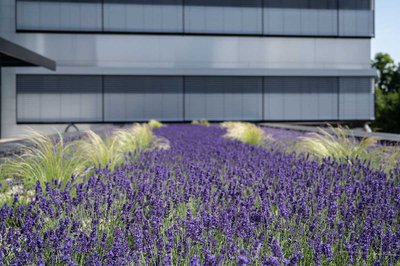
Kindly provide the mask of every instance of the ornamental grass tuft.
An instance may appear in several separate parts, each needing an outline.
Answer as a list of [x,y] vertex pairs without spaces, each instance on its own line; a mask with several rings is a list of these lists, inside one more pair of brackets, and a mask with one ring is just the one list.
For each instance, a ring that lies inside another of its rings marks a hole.
[[151,120],[148,122],[148,126],[149,125],[151,129],[155,129],[163,127],[164,125],[160,122],[156,120]]
[[104,138],[98,134],[92,131],[87,131],[87,137],[79,141],[78,145],[79,147],[79,151],[77,155],[81,157],[82,163],[89,168],[94,166],[98,167],[100,166],[104,167],[108,165],[108,167],[113,171],[115,167],[123,162],[124,158],[123,154],[119,152],[119,144],[117,139],[113,137]]
[[193,120],[191,123],[191,124],[196,125],[202,125],[207,127],[211,126],[210,125],[209,121],[205,120]]
[[31,130],[28,144],[21,144],[20,149],[21,155],[15,155],[14,157],[6,158],[0,167],[1,177],[6,177],[23,178],[25,184],[33,184],[37,181],[46,182],[54,179],[63,182],[70,179],[71,175],[79,173],[82,168],[81,162],[75,154],[76,147],[74,143],[65,143],[62,135],[59,133],[57,139]]
[[311,133],[304,137],[299,137],[300,140],[297,146],[298,151],[308,152],[320,158],[326,158],[328,157],[343,161],[350,163],[355,160],[359,159],[363,160],[369,158],[369,150],[377,143],[378,139],[372,137],[364,138],[359,141],[352,135],[347,133],[350,132],[347,128],[339,127],[335,128],[329,124],[328,130],[320,128],[318,133]]
[[255,145],[261,145],[263,141],[264,135],[264,131],[260,128],[255,125],[250,123],[238,122],[225,122],[221,124],[221,127],[226,129],[227,133],[225,137],[238,140],[245,143]]

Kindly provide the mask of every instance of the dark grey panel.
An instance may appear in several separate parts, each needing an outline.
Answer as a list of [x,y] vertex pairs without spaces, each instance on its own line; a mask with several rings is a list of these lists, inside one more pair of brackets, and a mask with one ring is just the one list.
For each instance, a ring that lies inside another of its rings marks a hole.
[[104,99],[104,109],[105,121],[145,121],[151,119],[156,119],[166,121],[176,121],[183,120],[183,78],[170,76],[104,76],[104,88],[105,92]]
[[372,0],[339,0],[339,7],[340,9],[359,10],[371,10],[372,8]]
[[123,4],[131,4],[150,5],[181,5],[183,4],[183,0],[103,0],[105,4],[106,3],[113,4],[113,3],[118,4],[122,3]]
[[337,78],[295,77],[266,77],[264,83],[264,113],[265,120],[334,120],[338,119],[338,106],[337,102],[338,96],[338,83]]
[[337,9],[337,0],[263,0],[264,2],[264,7],[271,8],[287,8],[308,9]]
[[50,59],[40,55],[34,52],[16,44],[0,37],[0,67],[3,66],[39,66],[47,68],[51,70],[56,70],[56,62]]
[[166,93],[173,93],[182,92],[182,78],[173,76],[104,76],[104,89],[105,93]]
[[102,0],[15,0],[18,2],[47,2],[64,3],[102,3]]
[[185,5],[198,6],[219,6],[238,7],[261,7],[262,3],[261,4],[262,0],[185,0]]
[[17,75],[17,93],[101,93],[102,89],[102,80],[101,76],[70,75]]
[[185,77],[185,120],[203,119],[212,120],[262,120],[262,77]]

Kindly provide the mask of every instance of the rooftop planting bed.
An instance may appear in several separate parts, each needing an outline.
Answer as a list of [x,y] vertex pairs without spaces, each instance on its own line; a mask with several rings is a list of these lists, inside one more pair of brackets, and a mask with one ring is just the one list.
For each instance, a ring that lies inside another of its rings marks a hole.
[[[10,172],[4,173],[0,207],[0,264],[25,265],[349,265],[398,265],[400,261],[400,166],[397,161],[398,147],[391,147],[389,152],[370,139],[364,143],[351,140],[347,143],[349,153],[342,152],[330,157],[310,148],[308,140],[321,140],[316,136],[297,132],[267,128],[262,129],[250,124],[225,123],[221,126],[198,122],[194,125],[161,125],[153,121],[149,127],[119,130],[109,139],[92,137],[71,148],[72,153],[60,158],[64,160],[80,159],[71,177],[57,178],[26,176],[10,177]],[[380,167],[371,152],[388,153],[391,160],[385,167]],[[331,135],[333,142],[340,143],[340,137]],[[92,155],[109,154],[101,159]],[[79,162],[85,166],[80,169]]]

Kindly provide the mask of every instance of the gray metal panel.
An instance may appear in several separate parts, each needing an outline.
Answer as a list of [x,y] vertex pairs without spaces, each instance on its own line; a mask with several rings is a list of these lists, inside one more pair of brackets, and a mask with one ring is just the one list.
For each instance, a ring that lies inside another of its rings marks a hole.
[[339,101],[340,115],[340,119],[347,120],[370,120],[374,118],[374,101],[373,82],[371,78],[363,78],[355,77],[353,78],[340,78],[340,94]]
[[50,94],[53,93],[57,94],[62,93],[102,93],[102,85],[101,76],[72,75],[17,75],[17,93],[46,93]]
[[40,55],[23,47],[16,44],[0,37],[0,67],[3,66],[7,67],[16,66],[40,66],[46,68],[50,70],[56,70],[56,62],[50,59]]
[[296,9],[294,8],[301,9],[337,9],[337,0],[263,0],[264,2],[264,7],[271,8],[277,8]]
[[183,18],[182,5],[176,5],[156,4],[152,5],[141,3],[135,3],[134,1],[131,3],[104,3],[104,31],[147,32],[183,32]]
[[190,33],[210,33],[233,34],[262,34],[262,15],[261,2],[259,7],[238,7],[216,6],[185,6],[185,32]]
[[329,36],[338,34],[337,23],[338,18],[336,10],[328,9],[297,9],[275,8],[264,8],[264,34],[269,35],[322,35],[320,36],[329,35]]
[[102,120],[102,85],[100,76],[81,76],[23,75],[17,75],[17,122],[94,122]]
[[167,121],[176,121],[183,120],[183,77],[151,76],[104,76],[104,104],[105,122],[120,121],[145,121],[151,119],[155,119]]
[[262,77],[185,77],[185,120],[192,120],[205,119],[210,120],[262,120]]
[[371,10],[373,6],[373,4],[372,0],[340,0],[338,1],[339,5],[339,9],[352,10]]
[[337,88],[337,78],[296,77],[266,77],[264,84],[264,113],[264,119],[269,120],[333,120],[338,119]]
[[370,10],[339,10],[339,35],[342,36],[372,37],[374,34],[374,12]]
[[17,29],[24,30],[63,30],[67,31],[71,30],[88,31],[100,31],[102,27],[102,7],[101,3],[89,3],[85,2],[81,3],[75,2],[44,2],[22,1],[17,1]]

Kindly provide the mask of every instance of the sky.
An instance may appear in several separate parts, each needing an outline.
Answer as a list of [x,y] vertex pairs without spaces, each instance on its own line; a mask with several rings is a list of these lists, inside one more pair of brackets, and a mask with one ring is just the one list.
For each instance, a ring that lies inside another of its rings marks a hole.
[[376,24],[375,33],[375,37],[372,42],[372,52],[371,57],[373,58],[377,52],[382,52],[389,53],[396,62],[400,62],[400,0],[375,0]]

